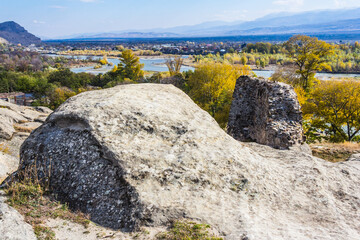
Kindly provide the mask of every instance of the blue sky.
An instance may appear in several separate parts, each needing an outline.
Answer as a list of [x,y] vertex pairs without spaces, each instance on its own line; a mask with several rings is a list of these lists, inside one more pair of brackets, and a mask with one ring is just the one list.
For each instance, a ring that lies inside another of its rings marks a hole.
[[0,22],[12,20],[17,22],[26,28],[30,32],[42,37],[53,37],[64,36],[82,33],[94,33],[101,32],[118,31],[130,29],[147,29],[163,27],[170,27],[184,25],[191,25],[209,21],[224,20],[222,21],[251,20],[272,13],[287,11],[294,11],[299,12],[320,9],[327,9],[350,8],[360,7],[360,0],[0,0]]

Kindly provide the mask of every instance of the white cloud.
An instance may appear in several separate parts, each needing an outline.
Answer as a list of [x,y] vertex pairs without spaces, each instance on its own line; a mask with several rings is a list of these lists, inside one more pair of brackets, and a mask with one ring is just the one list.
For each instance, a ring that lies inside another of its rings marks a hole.
[[33,20],[33,23],[36,24],[44,24],[47,22],[37,20]]
[[278,5],[295,6],[293,5],[300,6],[304,4],[304,0],[277,0],[273,2],[273,4]]
[[349,7],[360,6],[360,1],[358,0],[335,0],[333,1],[336,8],[342,8]]

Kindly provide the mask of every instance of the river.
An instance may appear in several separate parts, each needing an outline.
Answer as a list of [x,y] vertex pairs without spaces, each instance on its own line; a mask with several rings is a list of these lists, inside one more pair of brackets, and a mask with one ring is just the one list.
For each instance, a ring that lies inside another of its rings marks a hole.
[[[160,57],[153,57],[149,58],[140,58],[140,63],[144,64],[144,66],[143,70],[147,71],[162,72],[168,71],[168,69],[165,63],[167,59],[168,58]],[[71,68],[71,71],[78,73],[85,72],[94,74],[105,73],[111,70],[112,70],[114,65],[118,65],[121,61],[117,58],[109,58],[108,56],[108,62],[113,64],[113,66],[111,66],[105,65],[98,69],[94,69],[94,67],[92,66],[83,67],[75,68]],[[181,68],[181,72],[187,71],[190,70],[194,70],[194,68],[192,67],[186,66],[182,66]],[[73,56],[65,55],[61,55],[47,54],[47,56],[54,57],[60,56],[69,58],[73,58]],[[74,58],[83,60],[89,58],[90,56],[74,56]],[[94,59],[102,59],[102,57],[96,56],[91,56],[91,58]],[[189,56],[183,56],[183,58],[187,58]]]
[[[168,58],[160,57],[153,57],[151,58],[140,58],[140,63],[144,64],[143,70],[148,71],[160,72],[169,71],[165,63]],[[78,73],[85,72],[94,74],[105,73],[113,69],[113,66],[107,66],[107,65],[95,70],[93,66],[71,68],[71,71]],[[347,74],[325,73],[316,73],[316,77],[321,80],[329,80],[333,78],[360,78],[360,74]],[[93,59],[100,59],[103,57],[95,56],[73,56],[65,55],[45,54],[51,57],[63,56],[63,57],[80,59],[84,60],[90,57]],[[254,73],[259,77],[269,78],[275,71],[269,70],[270,71],[253,70]],[[112,63],[114,65],[118,65],[121,61],[117,58],[108,58],[108,62]],[[186,66],[182,66],[181,71],[182,72],[195,69],[192,67]],[[182,57],[186,58],[189,56],[184,56]]]
[[[316,76],[317,79],[322,80],[330,80],[333,78],[360,78],[360,74],[350,74],[326,73],[317,73]],[[253,70],[254,73],[259,77],[270,78],[271,76],[275,71],[271,70],[264,71],[260,70]]]

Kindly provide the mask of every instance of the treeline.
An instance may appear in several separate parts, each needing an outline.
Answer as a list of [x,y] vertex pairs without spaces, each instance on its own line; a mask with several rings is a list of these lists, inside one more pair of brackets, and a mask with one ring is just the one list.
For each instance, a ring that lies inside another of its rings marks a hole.
[[45,71],[29,72],[19,72],[6,70],[0,67],[0,92],[17,92],[32,93],[35,100],[33,105],[47,106],[53,109],[57,108],[61,104],[68,98],[81,92],[93,89],[91,85],[95,78],[95,76],[90,74],[84,73],[75,74],[68,69],[61,69],[50,72]]
[[222,63],[238,64],[247,65],[254,65],[259,68],[264,68],[271,65],[285,66],[293,63],[292,59],[287,56],[288,55],[277,53],[279,54],[273,54],[251,53],[227,53],[223,55],[217,54],[200,55],[194,56],[195,62],[198,63],[210,61],[214,61]]
[[259,42],[254,44],[252,43],[247,44],[245,48],[244,47],[243,52],[248,53],[254,53],[271,54],[284,53],[284,48],[282,44],[275,44]]
[[[210,54],[202,56],[203,55],[194,56],[196,62],[200,62],[209,60],[220,62],[228,62],[233,64],[254,65],[258,68],[264,68],[271,65],[284,66],[290,65],[294,63],[293,59],[288,56],[288,49],[286,43],[277,44],[265,43],[259,42],[261,43],[249,43],[242,50],[242,52],[234,53],[227,53],[223,55],[219,54]],[[332,44],[334,50],[334,54],[328,56],[324,56],[325,63],[328,66],[321,71],[326,72],[343,72],[345,73],[360,72],[360,44],[356,42],[353,44],[340,44],[338,45]]]
[[47,56],[36,52],[26,51],[11,49],[3,47],[4,48],[0,48],[0,65],[4,69],[8,71],[25,72],[35,72],[48,70],[50,68],[62,68],[90,62],[96,62],[91,59],[86,59],[82,60],[73,58],[68,58],[60,56],[52,57]]
[[[24,60],[24,68],[9,68],[7,62],[0,62],[0,92],[17,92],[32,93],[35,100],[33,105],[47,106],[52,109],[56,108],[70,97],[82,92],[96,89],[112,87],[121,84],[147,82],[151,82],[153,78],[146,79],[142,70],[143,66],[140,62],[139,58],[130,50],[123,50],[120,56],[121,63],[111,71],[105,74],[94,75],[87,73],[73,73],[67,68],[62,67],[61,65],[56,68],[48,68],[48,61],[53,59],[41,56],[41,55],[28,52],[21,52],[17,54],[10,52],[8,58],[14,60],[14,64],[18,64]],[[24,59],[34,59],[35,57],[41,61],[40,68],[33,68],[31,62]],[[56,66],[56,59],[52,63]]]
[[29,72],[33,72],[42,71],[46,69],[50,66],[55,66],[55,61],[50,58],[34,52],[20,51],[19,50],[9,51],[2,50],[0,53],[0,65],[5,69],[9,71]]
[[[62,55],[79,56],[77,55],[96,56],[106,56],[117,57],[121,56],[122,51],[126,50],[122,45],[118,45],[115,50],[91,50],[87,49],[81,50],[76,50],[78,49],[63,51],[59,52],[58,54]],[[162,53],[158,51],[150,50],[137,50],[132,52],[137,56],[158,56],[162,55]]]

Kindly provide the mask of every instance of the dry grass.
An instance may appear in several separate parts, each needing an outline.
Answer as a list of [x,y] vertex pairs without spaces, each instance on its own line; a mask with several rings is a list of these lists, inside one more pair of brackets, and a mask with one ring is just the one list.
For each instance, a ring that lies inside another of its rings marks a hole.
[[21,124],[28,123],[30,121],[24,120],[19,120],[17,123]]
[[10,152],[10,148],[4,143],[0,143],[0,152],[2,152],[6,154],[9,154]]
[[13,126],[16,131],[19,132],[31,133],[32,131],[36,129],[37,128],[31,127],[26,127],[14,124]]
[[47,219],[52,218],[54,219],[59,218],[81,224],[85,227],[88,227],[90,221],[88,216],[79,212],[73,212],[69,209],[67,204],[62,204],[54,199],[51,193],[48,180],[42,181],[40,182],[37,178],[37,171],[36,166],[34,166],[21,172],[18,181],[13,181],[5,190],[5,192],[8,196],[8,204],[16,209],[21,214],[24,216],[26,222],[32,226],[37,237],[42,240],[51,240],[55,239],[55,233],[49,228],[44,225]]
[[346,142],[344,143],[321,143],[311,144],[310,146],[312,150],[314,156],[324,159],[331,162],[339,162],[346,161],[351,155],[356,153],[360,153],[360,143]]

